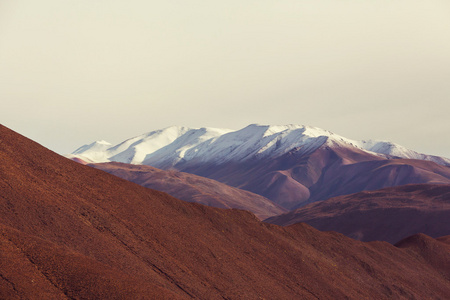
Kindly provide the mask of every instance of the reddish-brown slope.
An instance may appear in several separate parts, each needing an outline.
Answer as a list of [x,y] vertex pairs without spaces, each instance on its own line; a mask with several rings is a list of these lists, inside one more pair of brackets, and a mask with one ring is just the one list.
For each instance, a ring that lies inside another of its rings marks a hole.
[[0,226],[0,268],[1,274],[0,278],[6,286],[0,289],[0,299],[7,299],[17,297],[28,299],[63,299],[72,298],[95,299],[113,299],[119,296],[125,296],[135,300],[145,294],[149,298],[161,297],[169,299],[182,298],[169,290],[156,285],[152,282],[123,272],[116,267],[103,264],[97,260],[70,249],[24,233],[6,226]]
[[166,171],[149,166],[141,165],[133,165],[121,163],[103,163],[101,164],[91,164],[91,166],[143,186],[165,192],[177,198],[182,200],[220,208],[236,208],[250,211],[262,220],[286,212],[286,210],[278,206],[266,198],[259,195],[232,187],[211,179],[187,173],[172,170]]
[[375,191],[368,191],[334,198],[324,201],[313,203],[288,213],[267,219],[266,222],[285,226],[300,222],[305,222],[320,230],[333,230],[344,234],[350,237],[364,241],[382,240],[394,243],[409,236],[419,233],[424,233],[433,237],[437,237],[450,234],[450,185],[439,185],[423,184],[421,185],[408,185],[383,189]]
[[449,282],[440,269],[424,260],[417,261],[414,253],[385,243],[364,243],[350,239],[336,233],[322,233],[303,223],[286,228],[260,222],[250,213],[238,210],[226,210],[180,201],[164,193],[151,190],[92,168],[68,161],[0,125],[0,298],[81,299],[137,298],[146,299],[164,298],[239,299],[296,299],[427,298],[448,298],[450,294]]
[[446,279],[450,280],[450,246],[448,243],[450,236],[446,236],[436,239],[434,239],[426,235],[422,234],[418,234],[413,236],[412,236],[405,239],[396,244],[397,247],[405,249],[415,256],[417,260],[420,260],[430,265],[441,272]]
[[354,147],[344,146],[335,144],[321,147],[306,155],[300,148],[297,154],[296,149],[276,159],[268,158],[243,162],[231,162],[219,165],[195,163],[191,162],[185,166],[181,163],[174,166],[179,170],[214,179],[232,186],[258,194],[289,210],[297,208],[312,202],[328,199],[332,197],[354,193],[366,190],[374,190],[386,187],[417,183],[450,184],[450,168],[428,161],[404,159],[385,159],[377,155],[373,155]]

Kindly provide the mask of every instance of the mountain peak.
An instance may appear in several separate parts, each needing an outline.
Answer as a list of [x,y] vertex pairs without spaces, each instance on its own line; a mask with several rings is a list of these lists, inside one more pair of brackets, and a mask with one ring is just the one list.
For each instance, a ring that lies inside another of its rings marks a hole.
[[99,149],[99,148],[103,149],[103,148],[111,146],[112,144],[103,140],[98,140],[100,141],[96,141],[90,144],[87,144],[82,146],[73,152],[73,154],[81,153],[94,149]]

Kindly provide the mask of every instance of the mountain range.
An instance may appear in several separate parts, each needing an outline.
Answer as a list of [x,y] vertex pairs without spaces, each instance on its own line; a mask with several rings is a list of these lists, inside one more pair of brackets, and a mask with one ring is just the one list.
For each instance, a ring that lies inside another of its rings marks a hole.
[[162,169],[166,169],[191,162],[211,162],[219,164],[225,162],[242,162],[265,157],[277,158],[293,151],[299,154],[306,154],[314,151],[324,146],[354,147],[363,151],[383,157],[416,159],[433,161],[444,166],[450,166],[450,159],[418,153],[395,143],[384,141],[368,140],[358,141],[349,139],[320,128],[300,125],[291,125],[275,126],[253,124],[239,130],[211,128],[191,128],[179,126],[174,126],[144,134],[114,145],[102,140],[81,147],[73,152],[71,157],[76,157],[90,163],[109,162],[113,161],[125,163],[149,165]]
[[81,147],[67,157],[86,163],[120,162],[130,164],[147,165],[166,170],[177,170],[213,179],[231,186],[264,196],[280,207],[289,210],[295,209],[310,203],[357,192],[407,184],[450,184],[450,160],[446,158],[422,154],[390,142],[378,141],[355,141],[319,128],[296,125],[274,126],[265,126],[253,124],[239,130],[207,128],[193,129],[185,127],[171,127],[132,138],[114,146],[104,141],[95,142]]
[[450,237],[443,237],[435,239],[422,234],[414,235],[394,245],[383,242],[360,242],[333,232],[321,232],[305,224],[282,227],[261,222],[250,213],[242,210],[214,208],[179,200],[164,193],[146,188],[95,169],[66,159],[0,125],[0,299],[103,299],[122,298],[145,299],[293,299],[360,299],[425,298],[446,299],[450,294]]

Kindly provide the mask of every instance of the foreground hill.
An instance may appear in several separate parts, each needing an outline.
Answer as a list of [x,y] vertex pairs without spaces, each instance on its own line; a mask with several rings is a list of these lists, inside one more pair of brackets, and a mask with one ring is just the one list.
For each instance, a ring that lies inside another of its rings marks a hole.
[[112,161],[135,164],[149,165],[162,169],[173,169],[198,175],[219,181],[223,183],[261,195],[288,210],[300,207],[308,203],[327,199],[331,197],[353,193],[365,190],[374,190],[386,187],[417,183],[429,183],[450,184],[450,159],[421,154],[389,142],[375,141],[354,141],[319,128],[298,125],[272,126],[251,125],[237,131],[210,128],[192,129],[184,127],[172,127],[148,133],[125,141],[115,146],[103,141],[84,146],[75,151],[69,158],[93,162],[108,162]]
[[420,233],[435,237],[450,235],[450,185],[437,185],[423,184],[421,185],[408,185],[372,191],[362,192],[350,195],[342,196],[311,204],[285,214],[267,219],[266,222],[285,226],[300,222],[304,222],[320,230],[333,230],[353,238],[364,241],[380,240],[395,243],[406,237]]
[[[366,243],[350,239],[340,234],[319,232],[307,225],[299,224],[286,228],[260,222],[250,212],[220,209],[182,201],[163,193],[148,189],[98,170],[65,159],[0,125],[0,299],[105,299],[120,298],[137,299],[176,298],[224,299],[293,299],[335,299],[448,298],[450,294],[448,269],[441,266],[448,265],[448,245],[442,241],[430,238],[409,240],[406,248],[398,248],[384,242]],[[432,262],[428,258],[429,245],[438,256]]]
[[177,198],[182,200],[220,208],[236,208],[250,211],[262,220],[272,216],[279,215],[287,211],[272,202],[266,198],[256,194],[229,186],[214,180],[199,176],[174,170],[166,171],[149,166],[141,165],[135,165],[120,163],[102,163],[88,165],[119,177],[141,185],[150,188],[165,192]]

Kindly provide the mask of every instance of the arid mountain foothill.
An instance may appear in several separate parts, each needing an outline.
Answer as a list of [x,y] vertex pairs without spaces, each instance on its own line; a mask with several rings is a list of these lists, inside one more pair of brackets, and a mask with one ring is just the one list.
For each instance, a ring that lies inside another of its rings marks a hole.
[[135,165],[120,163],[102,163],[88,165],[119,177],[146,187],[165,192],[177,198],[182,200],[220,208],[235,208],[250,211],[262,220],[288,211],[278,206],[265,197],[243,190],[235,188],[211,179],[187,173],[171,170],[167,171],[144,165]]
[[447,237],[436,239],[423,235],[412,236],[395,246],[385,242],[360,242],[333,232],[321,232],[303,223],[285,227],[260,222],[252,213],[234,209],[220,209],[182,201],[161,192],[149,189],[66,159],[1,125],[0,130],[0,218],[1,222],[0,299],[109,299],[113,298],[154,299],[259,299],[335,299],[448,298],[450,292],[448,263],[450,259]]
[[395,243],[416,233],[423,233],[432,237],[450,235],[450,185],[438,185],[424,184],[416,185],[407,185],[382,189],[374,191],[367,191],[349,195],[332,198],[324,201],[316,202],[285,214],[266,219],[266,222],[285,226],[297,223],[304,222],[322,231],[336,231],[352,238],[364,241],[384,241]]

